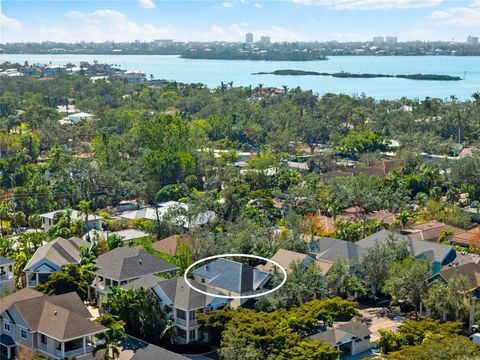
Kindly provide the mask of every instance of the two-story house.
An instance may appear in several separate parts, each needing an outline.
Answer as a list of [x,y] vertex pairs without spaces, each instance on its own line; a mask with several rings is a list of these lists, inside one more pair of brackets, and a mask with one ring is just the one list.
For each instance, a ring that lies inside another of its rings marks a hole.
[[108,330],[92,320],[92,316],[76,293],[71,293],[55,296],[48,296],[29,288],[24,288],[2,299],[0,306],[0,357],[13,360],[18,354],[19,348],[24,347],[29,349],[35,354],[42,354],[52,359],[64,359],[84,356],[90,354],[99,340],[94,336]]
[[[261,271],[247,264],[222,258],[219,258],[211,262],[192,271],[192,273],[195,281],[205,285],[210,289],[214,289],[228,296],[244,296],[253,295],[264,292],[266,287],[272,278],[271,274],[267,272]],[[249,299],[241,298],[232,299],[231,306],[236,307],[243,305]]]
[[14,290],[15,286],[14,266],[15,264],[14,260],[1,256],[0,257],[0,295]]
[[82,248],[89,250],[91,249],[92,244],[79,238],[64,239],[60,237],[52,241],[44,244],[38,248],[23,270],[26,275],[26,286],[34,288],[40,283],[45,282],[51,273],[61,271],[63,266],[70,264],[79,265],[82,257]]
[[[43,229],[46,232],[55,225],[55,214],[64,210],[57,210],[55,211],[48,212],[40,215],[42,223]],[[89,214],[87,224],[85,224],[86,230],[97,229],[102,230],[102,221],[103,217],[98,215],[93,214]],[[84,221],[86,217],[79,212],[80,211],[75,210],[71,210],[71,214],[70,216],[71,220],[80,220]]]
[[102,303],[108,290],[113,286],[122,286],[145,275],[150,275],[160,273],[174,273],[178,270],[177,266],[161,259],[138,248],[123,247],[119,247],[99,256],[96,260],[96,265],[95,278],[92,284],[94,295],[98,304]]
[[[197,322],[196,315],[200,313],[206,313],[229,304],[230,300],[228,299],[205,295],[193,289],[187,285],[183,277],[171,279],[166,279],[153,275],[150,275],[139,278],[123,287],[127,289],[140,289],[138,288],[150,289],[159,299],[162,311],[167,311],[168,315],[172,316],[176,330],[175,343],[188,343],[192,341],[202,341],[206,340],[207,335]],[[206,286],[191,280],[194,287],[207,292],[217,293],[222,296],[223,294],[207,288]]]

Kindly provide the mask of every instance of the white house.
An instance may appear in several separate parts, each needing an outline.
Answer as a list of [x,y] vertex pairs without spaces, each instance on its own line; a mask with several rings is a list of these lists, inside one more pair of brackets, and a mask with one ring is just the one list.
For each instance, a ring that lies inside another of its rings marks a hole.
[[76,124],[82,121],[87,121],[93,118],[95,116],[93,115],[88,113],[82,112],[77,113],[71,114],[67,116],[70,121],[74,124]]
[[[45,213],[40,215],[42,221],[42,225],[45,232],[54,226],[55,214],[62,211],[67,211],[65,210],[58,210]],[[102,229],[102,221],[103,217],[98,215],[93,214],[89,214],[87,224],[84,224],[88,230],[93,229]],[[79,219],[84,221],[85,217],[76,210],[72,210],[70,217],[72,221]]]

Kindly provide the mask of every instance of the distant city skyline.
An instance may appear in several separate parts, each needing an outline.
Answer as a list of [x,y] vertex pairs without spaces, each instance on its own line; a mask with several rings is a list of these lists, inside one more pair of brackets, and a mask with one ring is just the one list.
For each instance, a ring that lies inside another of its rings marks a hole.
[[3,0],[0,6],[0,42],[51,41],[71,42],[86,41],[100,42],[107,41],[151,41],[155,39],[173,39],[177,41],[226,41],[245,42],[247,33],[251,33],[255,42],[268,37],[271,42],[288,41],[370,41],[374,38],[382,37],[392,43],[416,40],[427,41],[447,41],[466,42],[468,36],[480,37],[480,0],[451,1],[445,0],[301,0],[263,1],[238,0],[230,1],[164,1],[160,0],[84,1],[35,1]]

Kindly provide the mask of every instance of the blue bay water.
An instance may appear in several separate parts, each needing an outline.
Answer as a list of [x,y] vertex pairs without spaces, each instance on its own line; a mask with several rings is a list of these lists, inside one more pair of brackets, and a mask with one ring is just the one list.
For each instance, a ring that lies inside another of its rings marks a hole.
[[[63,55],[5,54],[0,54],[0,61],[39,63],[65,64],[69,62],[78,64],[82,61],[116,64],[125,69],[142,71],[157,78],[189,83],[203,83],[210,87],[220,86],[221,82],[228,83],[233,81],[233,86],[255,86],[259,85],[280,87],[285,85],[290,88],[299,86],[303,89],[309,89],[319,94],[327,93],[364,94],[379,99],[395,99],[403,97],[414,98],[437,97],[442,99],[454,95],[460,99],[470,98],[473,93],[480,91],[480,57],[430,56],[391,56],[385,57],[363,56],[330,56],[328,61],[284,62],[280,61],[209,60],[183,59],[176,56],[150,55]],[[447,75],[465,77],[463,81],[426,81],[390,78],[355,79],[351,78],[338,78],[319,76],[295,76],[251,75],[256,72],[269,72],[280,69],[307,70],[321,72],[339,72],[393,74],[414,74],[418,73]]]

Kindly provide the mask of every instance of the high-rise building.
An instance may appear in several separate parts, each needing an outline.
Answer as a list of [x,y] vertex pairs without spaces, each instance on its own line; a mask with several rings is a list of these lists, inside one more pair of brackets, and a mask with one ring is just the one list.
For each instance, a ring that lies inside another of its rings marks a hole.
[[372,42],[376,43],[377,44],[383,44],[384,42],[385,41],[383,36],[376,36],[372,38]]
[[260,43],[264,45],[270,45],[271,41],[269,36],[261,36],[260,39]]
[[398,38],[395,36],[388,36],[385,38],[385,42],[389,45],[396,45],[398,41]]
[[471,35],[469,35],[466,40],[466,43],[470,45],[478,45],[479,43],[479,37],[469,36]]
[[249,32],[250,33],[246,33],[245,38],[245,43],[253,43],[254,41],[254,37],[253,33]]

